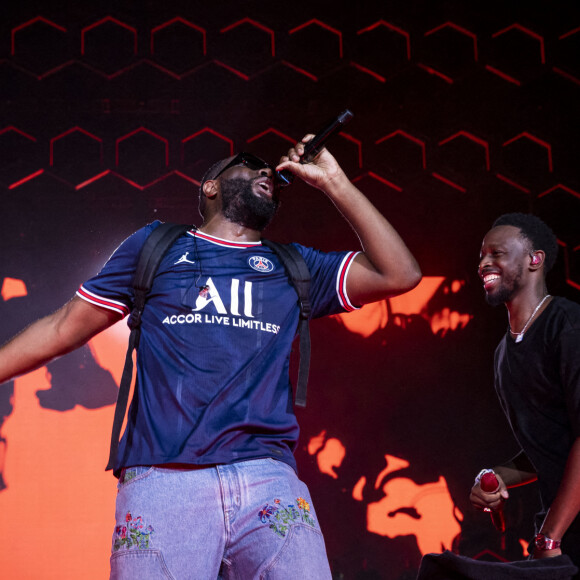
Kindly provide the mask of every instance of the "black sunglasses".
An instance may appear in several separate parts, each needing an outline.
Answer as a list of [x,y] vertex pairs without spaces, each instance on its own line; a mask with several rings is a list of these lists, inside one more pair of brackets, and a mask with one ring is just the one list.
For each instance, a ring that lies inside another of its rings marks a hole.
[[258,170],[268,168],[270,169],[275,177],[276,184],[280,187],[285,187],[291,185],[293,180],[293,176],[291,172],[285,170],[281,171],[277,171],[271,165],[254,155],[246,152],[242,152],[238,154],[214,177],[211,179],[216,179],[228,169],[234,166],[243,165],[247,167],[251,170]]

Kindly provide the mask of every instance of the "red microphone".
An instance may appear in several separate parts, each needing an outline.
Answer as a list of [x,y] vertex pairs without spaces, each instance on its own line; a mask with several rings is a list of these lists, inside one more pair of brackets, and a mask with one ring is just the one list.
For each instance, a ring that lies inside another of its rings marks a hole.
[[[487,493],[496,493],[499,489],[499,483],[494,472],[486,472],[481,476],[480,483],[481,490]],[[503,512],[503,505],[501,505],[497,511],[491,511],[490,514],[492,521],[496,529],[502,533],[504,533],[506,528],[505,524],[505,520]]]

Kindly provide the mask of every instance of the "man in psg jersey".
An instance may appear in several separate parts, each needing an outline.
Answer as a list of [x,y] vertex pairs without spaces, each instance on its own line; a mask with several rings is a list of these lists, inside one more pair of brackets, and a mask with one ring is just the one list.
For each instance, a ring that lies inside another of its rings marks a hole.
[[[480,255],[479,274],[483,282],[487,300],[491,305],[506,304],[509,326],[495,353],[495,386],[502,406],[522,451],[510,462],[479,472],[469,497],[476,508],[501,513],[503,503],[509,496],[507,489],[538,480],[542,509],[536,520],[536,537],[529,550],[533,558],[545,558],[567,553],[580,568],[580,305],[563,298],[549,296],[544,275],[555,263],[558,248],[556,237],[544,222],[534,215],[514,213],[500,216],[484,238]],[[498,485],[496,490],[482,491],[482,478],[485,472],[495,472]]]
[[[310,163],[300,163],[308,135],[273,167],[248,153],[222,160],[208,170],[200,186],[200,211],[204,223],[180,236],[161,261],[144,309],[137,365],[138,396],[133,400],[114,469],[120,473],[111,559],[111,578],[176,579],[256,578],[321,580],[331,576],[319,523],[307,488],[297,477],[294,456],[298,434],[288,373],[290,352],[300,313],[295,292],[277,255],[261,243],[261,232],[273,218],[279,202],[279,171],[287,170],[327,196],[359,235],[363,251],[325,253],[296,244],[310,269],[312,318],[344,312],[412,289],[421,280],[419,266],[393,227],[349,180],[326,148]],[[73,299],[55,313],[31,325],[0,349],[0,382],[42,366],[51,359],[76,348],[132,311],[133,292],[131,284],[140,250],[158,221],[136,232],[120,245],[98,275],[82,285]]]

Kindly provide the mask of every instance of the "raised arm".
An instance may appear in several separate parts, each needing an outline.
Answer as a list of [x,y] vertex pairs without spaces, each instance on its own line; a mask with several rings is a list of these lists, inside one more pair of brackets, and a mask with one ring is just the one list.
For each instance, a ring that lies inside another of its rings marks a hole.
[[353,228],[361,242],[363,253],[358,255],[350,269],[347,281],[347,292],[352,302],[359,305],[380,300],[387,297],[403,293],[415,287],[421,281],[421,271],[416,261],[403,241],[391,224],[348,178],[332,155],[325,149],[309,164],[299,164],[300,159],[304,152],[304,143],[311,139],[313,135],[308,135],[282,158],[277,169],[288,169],[307,183],[323,191],[329,198]]
[[121,319],[120,314],[95,306],[75,296],[71,301],[52,314],[36,321],[27,327],[0,348],[0,384],[19,375],[32,371],[44,365],[53,359],[69,352],[83,345],[91,338]]

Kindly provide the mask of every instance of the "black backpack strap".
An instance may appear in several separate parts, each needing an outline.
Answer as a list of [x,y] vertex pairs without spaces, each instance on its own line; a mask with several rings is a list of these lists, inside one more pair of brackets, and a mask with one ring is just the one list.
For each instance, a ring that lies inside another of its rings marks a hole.
[[[148,293],[151,288],[155,274],[164,255],[177,238],[193,227],[193,226],[168,223],[162,223],[148,237],[144,244],[140,253],[133,281],[134,297],[134,305],[128,320],[128,325],[131,330],[126,357],[118,394],[113,423],[109,458],[106,470],[113,469],[116,461],[122,425],[125,417],[133,374],[133,350],[138,349],[141,329],[141,318]],[[120,473],[114,471],[115,476],[119,477]]]
[[298,329],[300,337],[300,357],[297,386],[296,387],[295,402],[297,406],[305,407],[310,360],[311,343],[309,329],[309,320],[311,313],[311,306],[309,297],[310,281],[310,272],[304,258],[294,245],[282,244],[263,239],[261,243],[276,253],[286,270],[289,279],[298,294],[300,313]]

